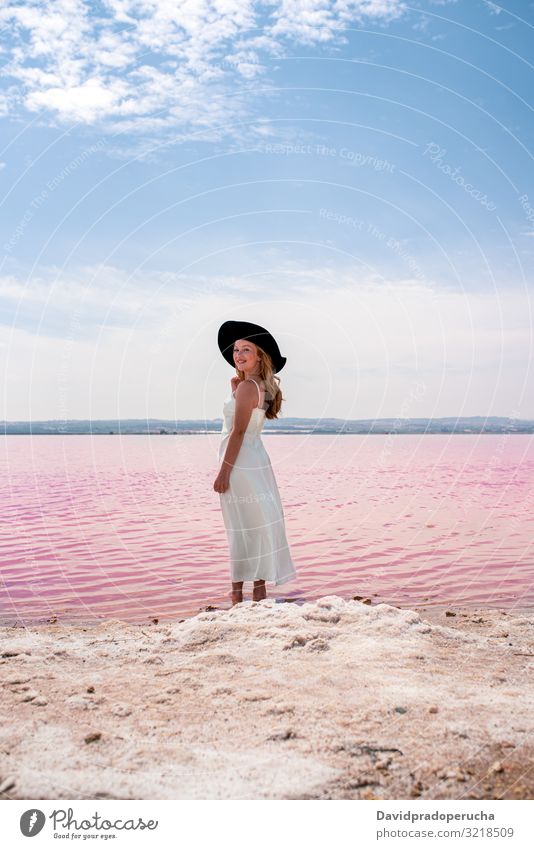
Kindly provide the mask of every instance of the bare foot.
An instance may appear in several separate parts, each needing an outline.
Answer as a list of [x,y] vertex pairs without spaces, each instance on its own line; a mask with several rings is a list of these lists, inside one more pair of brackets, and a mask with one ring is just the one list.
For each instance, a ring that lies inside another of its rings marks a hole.
[[264,579],[261,581],[255,581],[253,588],[253,601],[259,601],[263,599],[267,598],[266,588]]

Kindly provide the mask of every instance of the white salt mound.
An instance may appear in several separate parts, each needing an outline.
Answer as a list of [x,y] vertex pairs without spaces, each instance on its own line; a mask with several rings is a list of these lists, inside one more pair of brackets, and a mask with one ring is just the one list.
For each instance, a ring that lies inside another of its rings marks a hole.
[[138,626],[113,620],[88,628],[57,624],[25,629],[0,628],[1,725],[0,794],[3,798],[245,799],[312,798],[528,798],[532,791],[526,764],[531,763],[534,618],[489,610],[466,610],[438,625],[415,612],[381,604],[373,606],[328,595],[313,603],[246,602],[226,610],[206,611],[185,622]]

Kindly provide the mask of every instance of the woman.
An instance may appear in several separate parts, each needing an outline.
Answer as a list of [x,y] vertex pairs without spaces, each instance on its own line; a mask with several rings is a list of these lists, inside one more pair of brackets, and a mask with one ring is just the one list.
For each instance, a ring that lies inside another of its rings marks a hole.
[[220,502],[229,544],[232,584],[232,604],[243,602],[243,581],[254,580],[253,601],[266,598],[265,580],[269,580],[278,585],[291,580],[297,575],[287,543],[282,503],[270,460],[261,438],[264,420],[277,418],[281,407],[282,395],[275,374],[279,372],[287,360],[281,356],[276,340],[264,328],[250,322],[226,321],[219,330],[218,339],[219,347],[227,362],[235,367],[237,373],[231,380],[232,393],[224,403],[222,437],[219,449],[220,470],[213,487],[220,495]]

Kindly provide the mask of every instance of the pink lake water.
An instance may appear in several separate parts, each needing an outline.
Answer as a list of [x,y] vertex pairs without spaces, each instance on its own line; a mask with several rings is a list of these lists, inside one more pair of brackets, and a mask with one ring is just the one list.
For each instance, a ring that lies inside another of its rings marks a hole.
[[[284,504],[287,536],[298,573],[296,580],[278,587],[267,583],[269,597],[303,601],[334,593],[348,599],[356,595],[404,607],[442,605],[529,607],[534,603],[534,449],[531,435],[263,435]],[[56,617],[61,622],[93,622],[112,617],[134,622],[186,618],[207,606],[228,607],[230,583],[227,541],[215,482],[219,434],[196,436],[3,436],[0,622],[30,625]],[[251,598],[250,585],[245,584],[245,599]]]

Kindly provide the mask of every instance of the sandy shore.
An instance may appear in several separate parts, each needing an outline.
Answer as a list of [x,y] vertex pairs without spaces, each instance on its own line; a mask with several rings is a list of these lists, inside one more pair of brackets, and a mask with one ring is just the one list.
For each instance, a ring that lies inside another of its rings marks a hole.
[[207,611],[181,623],[140,626],[113,620],[91,627],[52,624],[33,628],[0,628],[1,729],[0,754],[0,798],[9,799],[441,799],[532,799],[534,795],[534,686],[534,612],[459,608],[406,610],[383,604],[373,606],[328,595],[314,603],[245,602],[228,610]]

